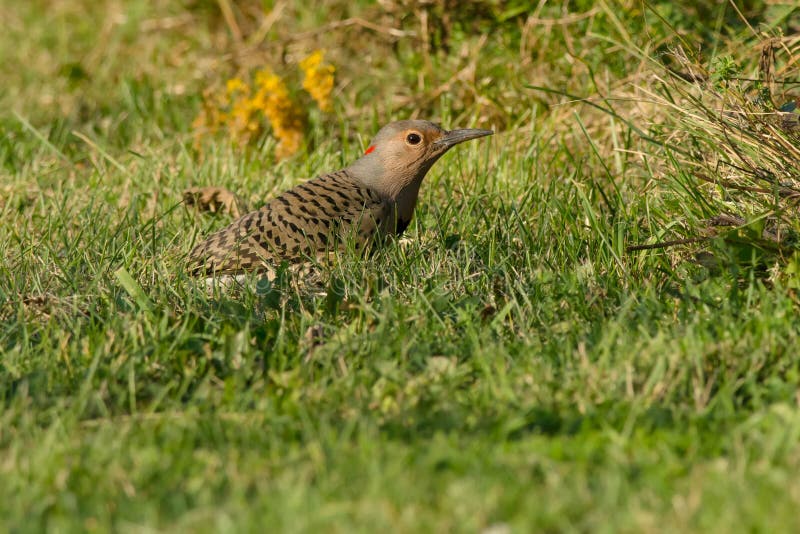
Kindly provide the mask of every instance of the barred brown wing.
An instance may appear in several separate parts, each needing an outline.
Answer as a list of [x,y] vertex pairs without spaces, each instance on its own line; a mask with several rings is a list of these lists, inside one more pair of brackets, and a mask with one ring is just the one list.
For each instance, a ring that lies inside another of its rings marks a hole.
[[377,236],[395,228],[392,206],[376,193],[353,180],[345,170],[324,175],[294,187],[272,200],[260,209],[243,216],[227,227],[213,234],[194,248],[190,254],[191,270],[194,274],[230,274],[245,271],[256,271],[274,268],[283,261],[298,262],[351,241],[358,248],[364,248]]

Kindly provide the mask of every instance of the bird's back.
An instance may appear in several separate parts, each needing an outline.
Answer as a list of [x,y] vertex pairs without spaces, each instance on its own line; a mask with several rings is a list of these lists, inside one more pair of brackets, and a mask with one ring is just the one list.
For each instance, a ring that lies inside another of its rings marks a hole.
[[377,193],[357,181],[345,170],[321,176],[292,188],[269,202],[260,209],[243,216],[227,227],[213,234],[194,248],[190,254],[191,271],[195,274],[227,274],[274,268],[283,261],[297,262],[338,247],[351,240],[356,248],[364,248],[377,236],[397,229],[393,204],[380,197]]

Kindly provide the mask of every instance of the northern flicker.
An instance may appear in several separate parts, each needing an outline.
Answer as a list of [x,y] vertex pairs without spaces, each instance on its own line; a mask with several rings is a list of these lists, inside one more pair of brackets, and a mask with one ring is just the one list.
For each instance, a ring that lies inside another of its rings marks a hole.
[[445,130],[430,121],[406,120],[390,123],[381,129],[367,148],[363,156],[344,169],[317,177],[286,191],[259,209],[243,216],[197,245],[190,253],[190,271],[197,275],[238,274],[248,271],[272,271],[283,261],[297,263],[338,247],[351,240],[356,249],[365,250],[382,236],[402,234],[411,221],[421,182],[432,165],[449,149],[462,142],[492,134],[492,130],[472,129]]

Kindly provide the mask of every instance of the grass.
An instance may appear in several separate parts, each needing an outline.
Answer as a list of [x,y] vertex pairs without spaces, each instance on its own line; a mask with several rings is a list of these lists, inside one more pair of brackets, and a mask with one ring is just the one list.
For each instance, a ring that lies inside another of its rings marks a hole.
[[[386,19],[369,3],[327,2],[333,16],[373,21],[378,30],[354,25],[312,33],[326,21],[295,3],[275,4],[284,14],[248,57],[214,2],[109,2],[95,10],[76,0],[41,11],[35,5],[0,8],[10,27],[0,39],[3,78],[0,160],[0,524],[4,530],[351,531],[795,531],[798,527],[800,448],[800,313],[796,289],[797,220],[790,197],[737,189],[757,182],[742,169],[726,174],[723,186],[696,180],[739,154],[780,175],[781,187],[795,187],[791,131],[737,122],[748,134],[725,146],[724,113],[652,61],[675,34],[689,35],[746,66],[758,60],[745,52],[754,39],[729,4],[709,13],[676,13],[663,3],[643,12],[639,3],[584,2],[572,23],[559,7],[502,11],[479,1],[445,19],[446,1]],[[346,251],[323,277],[324,293],[282,279],[209,294],[182,267],[193,242],[230,219],[194,213],[180,204],[183,188],[198,185],[228,186],[255,204],[297,182],[355,159],[378,124],[418,113],[454,126],[495,126],[498,135],[460,146],[433,167],[406,242],[365,259]],[[242,150],[223,138],[211,140],[202,154],[193,151],[191,125],[203,87],[232,73],[225,59],[276,64],[277,43],[299,58],[293,47],[323,45],[337,69],[336,113],[310,116],[308,152],[276,163],[273,138]],[[797,8],[774,5],[742,13],[754,23],[786,28]],[[744,227],[709,236],[704,220],[727,209],[748,220]],[[245,39],[259,30],[257,3],[244,2],[233,10]],[[628,246],[696,236],[712,238],[682,246],[630,252]],[[759,219],[782,229],[780,246],[764,255]],[[606,110],[560,105],[564,97],[527,86],[586,96]],[[353,57],[353,34],[371,46],[369,57]],[[728,104],[750,91],[728,78]],[[792,78],[791,63],[777,75]],[[681,155],[689,146],[703,157]]]

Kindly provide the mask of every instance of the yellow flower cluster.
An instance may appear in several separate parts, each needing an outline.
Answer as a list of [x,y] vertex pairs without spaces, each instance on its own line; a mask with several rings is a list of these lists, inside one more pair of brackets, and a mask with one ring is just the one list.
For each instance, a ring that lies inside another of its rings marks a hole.
[[317,103],[320,109],[324,112],[330,111],[332,107],[330,97],[333,88],[335,67],[331,65],[323,63],[324,52],[321,50],[317,50],[301,61],[299,65],[304,74],[303,87],[312,97]]
[[[228,79],[224,92],[210,90],[204,91],[202,110],[193,123],[196,147],[200,148],[202,137],[224,131],[236,142],[245,145],[258,138],[263,132],[265,118],[269,122],[273,135],[278,141],[275,152],[276,158],[286,158],[299,150],[303,142],[305,123],[303,110],[291,97],[285,82],[268,67],[255,72],[253,83],[249,84],[240,78]],[[304,75],[303,88],[310,94],[322,111],[329,111],[331,107],[330,95],[334,81],[333,77],[334,67],[322,63],[324,53],[316,51],[299,63]]]
[[261,125],[257,115],[258,109],[250,98],[250,87],[238,78],[234,78],[227,81],[226,86],[226,95],[230,110],[227,119],[227,123],[229,134],[232,138],[244,144],[257,137],[261,132]]
[[303,117],[300,109],[290,98],[288,89],[282,79],[267,68],[256,72],[255,80],[256,93],[251,101],[255,108],[261,110],[270,122],[273,134],[278,141],[276,148],[276,157],[281,158],[287,157],[295,153],[302,145],[304,125]]
[[251,89],[249,85],[239,78],[234,78],[227,81],[225,91],[221,92],[210,89],[203,92],[203,104],[201,112],[192,123],[195,136],[195,147],[199,149],[203,136],[212,135],[224,130],[232,140],[242,145],[246,144],[257,138],[263,131],[259,114],[262,110],[258,108],[257,103],[250,97]]

